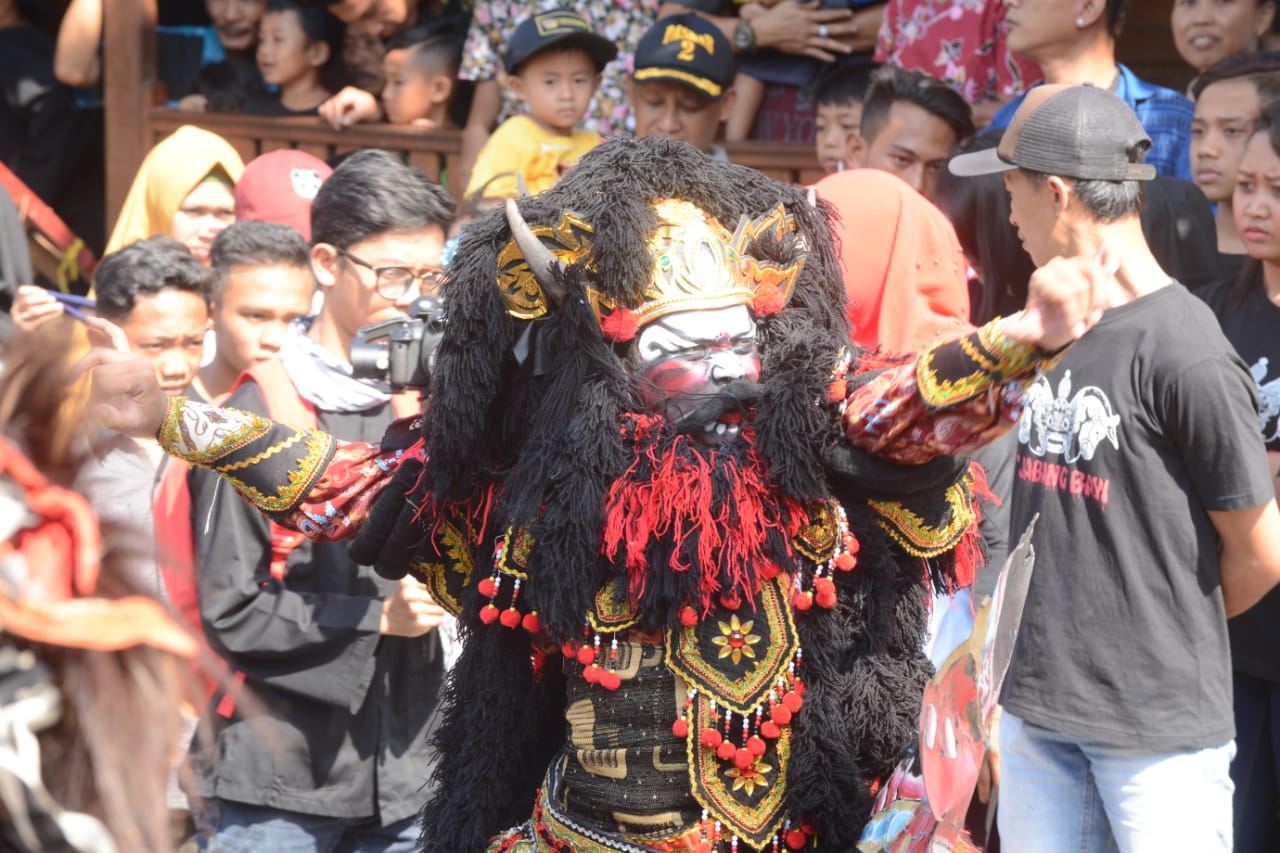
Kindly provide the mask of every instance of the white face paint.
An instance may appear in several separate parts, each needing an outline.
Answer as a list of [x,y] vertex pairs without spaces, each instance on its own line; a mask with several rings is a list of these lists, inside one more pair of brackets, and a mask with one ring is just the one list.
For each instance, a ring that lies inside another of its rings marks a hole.
[[[637,337],[635,351],[640,363],[638,371],[642,397],[649,408],[677,421],[723,386],[738,380],[758,382],[760,373],[759,357],[756,347],[756,325],[745,304],[726,308],[670,314],[646,326]],[[741,412],[725,413],[692,434],[706,443],[715,444],[736,439],[740,431]]]

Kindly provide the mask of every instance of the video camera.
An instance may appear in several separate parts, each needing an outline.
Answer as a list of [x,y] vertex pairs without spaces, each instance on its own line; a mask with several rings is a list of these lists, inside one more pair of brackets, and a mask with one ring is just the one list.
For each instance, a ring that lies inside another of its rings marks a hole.
[[438,348],[444,332],[445,319],[441,300],[432,296],[421,296],[409,306],[409,316],[396,318],[365,326],[358,331],[350,346],[349,354],[355,378],[385,380],[397,392],[407,388],[428,389]]

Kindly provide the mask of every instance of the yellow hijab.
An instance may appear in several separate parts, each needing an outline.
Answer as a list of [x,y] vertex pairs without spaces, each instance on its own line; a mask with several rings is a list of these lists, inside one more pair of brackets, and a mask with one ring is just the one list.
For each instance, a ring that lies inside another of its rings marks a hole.
[[218,167],[235,183],[240,179],[245,166],[238,152],[222,137],[200,128],[187,125],[180,128],[153,147],[144,160],[132,184],[106,247],[107,255],[138,240],[171,233],[173,218],[188,194]]

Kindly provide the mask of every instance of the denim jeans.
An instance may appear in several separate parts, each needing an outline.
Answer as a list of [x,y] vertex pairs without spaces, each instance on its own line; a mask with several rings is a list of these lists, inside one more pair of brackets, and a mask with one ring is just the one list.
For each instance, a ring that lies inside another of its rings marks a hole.
[[351,819],[303,814],[218,799],[216,806],[219,816],[216,832],[199,846],[208,853],[355,853],[410,853],[418,849],[419,825],[416,818],[409,818],[385,827],[373,819]]
[[1174,850],[1201,853],[1231,852],[1232,848],[1232,782],[1228,771],[1235,749],[1233,742],[1200,751],[1148,756],[1124,755],[1117,749],[1059,734],[1033,725],[1006,711],[1000,722],[1000,781],[998,823],[1003,853],[1169,853]]

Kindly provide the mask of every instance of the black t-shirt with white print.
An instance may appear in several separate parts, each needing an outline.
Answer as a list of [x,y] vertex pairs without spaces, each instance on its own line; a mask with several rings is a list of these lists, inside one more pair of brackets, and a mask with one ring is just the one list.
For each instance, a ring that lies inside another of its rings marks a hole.
[[1002,702],[1008,710],[1037,726],[1130,753],[1150,755],[1220,746],[1234,735],[1227,630],[1219,579],[1219,538],[1205,510],[1228,511],[1260,506],[1273,496],[1257,424],[1254,384],[1206,305],[1175,282],[1107,312],[1099,323],[1030,387],[1020,430],[1012,500],[1013,536],[1018,536],[1036,513],[1035,568]]
[[[1232,299],[1233,281],[1202,294],[1218,318],[1225,335],[1249,368],[1257,387],[1260,406],[1259,422],[1268,451],[1280,451],[1280,308],[1268,298],[1260,266],[1256,265],[1245,273],[1251,277],[1248,289],[1239,301]],[[1233,665],[1237,671],[1280,685],[1280,588],[1244,614],[1231,620],[1229,624]]]

